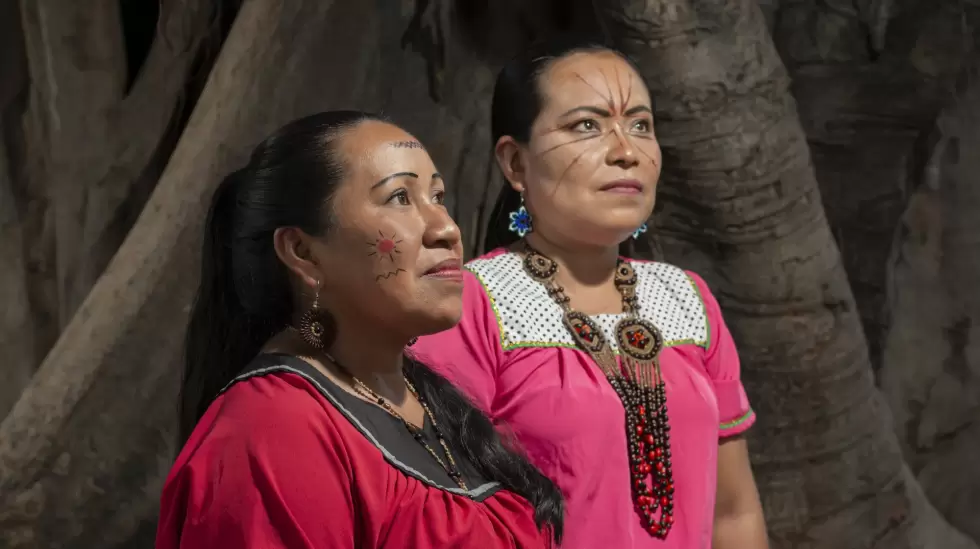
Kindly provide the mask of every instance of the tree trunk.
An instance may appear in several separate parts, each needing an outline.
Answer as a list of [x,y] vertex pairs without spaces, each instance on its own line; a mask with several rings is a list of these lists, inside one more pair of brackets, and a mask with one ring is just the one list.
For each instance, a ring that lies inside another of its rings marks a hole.
[[804,134],[788,89],[790,81],[768,34],[765,19],[755,0],[606,0],[599,15],[621,46],[636,57],[657,101],[658,130],[663,144],[665,170],[659,193],[657,232],[669,260],[704,274],[716,291],[743,357],[744,378],[760,419],[750,439],[754,462],[774,547],[977,548],[935,514],[907,471],[876,388],[859,319],[840,257],[825,218]]
[[4,416],[19,396],[21,391],[28,383],[38,360],[35,353],[35,332],[28,293],[28,271],[24,255],[23,195],[27,189],[18,188],[15,166],[9,160],[12,155],[18,153],[5,146],[9,141],[4,137],[15,132],[22,107],[22,95],[27,86],[27,79],[17,3],[12,2],[0,3],[0,256],[3,260],[0,270],[0,303],[4,307],[0,318],[0,355],[3,359],[0,371],[3,381],[0,385],[0,419]]
[[887,330],[886,268],[891,239],[909,195],[900,184],[917,136],[931,126],[944,102],[952,95],[953,82],[976,46],[980,16],[976,9],[930,0],[879,0],[810,2],[797,0],[783,0],[773,9],[773,38],[792,79],[792,88],[813,156],[813,161],[831,229],[839,246],[866,333],[873,367],[878,371],[882,366],[882,343]]
[[[33,202],[28,226],[38,228],[27,233],[25,248],[32,252],[40,274],[32,280],[35,313],[41,320],[42,353],[47,351],[62,327],[67,324],[135,220],[133,214],[148,197],[172,148],[181,98],[185,94],[188,72],[206,40],[214,9],[214,2],[162,1],[157,36],[136,75],[129,75],[118,0],[103,0],[81,3],[68,0],[33,0],[20,2],[31,86],[25,121],[26,157],[14,160],[24,166],[23,176],[32,190]],[[127,90],[128,76],[136,83]]]
[[[411,17],[411,9],[381,11],[374,3],[245,1],[171,160],[138,221],[53,348],[23,396],[0,425],[0,545],[6,548],[47,547],[69,548],[150,546],[161,484],[172,460],[182,331],[195,289],[202,219],[214,188],[222,175],[243,162],[254,145],[281,123],[312,112],[341,108],[378,109],[416,129],[443,170],[457,182],[456,214],[478,209],[489,163],[487,138],[474,129],[485,125],[492,72],[477,64],[458,74],[459,88],[449,107],[437,107],[428,98],[429,89],[416,77],[426,68],[420,57],[401,51],[399,40]],[[465,104],[466,117],[456,116]]]
[[933,128],[923,134],[927,162],[907,175],[914,190],[898,230],[892,254],[889,291],[892,320],[885,347],[885,368],[881,375],[881,388],[895,416],[896,430],[912,467],[933,503],[949,520],[975,540],[980,540],[980,525],[976,520],[980,503],[980,478],[963,473],[973,470],[980,447],[980,300],[972,289],[980,275],[980,178],[980,159],[970,152],[980,149],[980,71],[975,67],[963,80],[964,88],[957,101],[941,115]]

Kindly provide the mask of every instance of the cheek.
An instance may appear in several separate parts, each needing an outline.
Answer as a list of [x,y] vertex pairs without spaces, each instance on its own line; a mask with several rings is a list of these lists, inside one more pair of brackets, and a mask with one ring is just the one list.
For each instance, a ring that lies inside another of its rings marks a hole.
[[418,239],[393,228],[379,230],[377,235],[367,241],[364,252],[365,256],[370,262],[370,269],[374,283],[385,284],[403,278],[405,274],[414,272],[418,254],[419,244]]
[[567,185],[587,181],[604,162],[601,139],[595,138],[576,143],[571,143],[560,146],[539,156],[532,174],[532,179],[546,186]]

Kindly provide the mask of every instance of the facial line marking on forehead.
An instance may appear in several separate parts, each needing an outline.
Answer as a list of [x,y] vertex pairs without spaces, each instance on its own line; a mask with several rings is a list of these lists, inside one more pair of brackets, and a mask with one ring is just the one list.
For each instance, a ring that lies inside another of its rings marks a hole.
[[[603,81],[607,90],[608,94],[608,100],[609,106],[611,111],[615,112],[617,110],[614,101],[614,96],[607,76],[604,71],[600,70],[600,74],[602,75]],[[625,108],[625,105],[621,106]]]
[[591,88],[592,88],[594,92],[608,104],[611,110],[615,110],[614,102],[610,91],[610,95],[607,97],[594,86],[585,79],[581,75],[576,72],[574,75],[576,77]]
[[631,98],[632,92],[633,81],[632,76],[632,72],[628,73],[629,80],[629,84],[627,93],[626,98],[623,104],[624,108],[629,105],[629,102]]
[[413,178],[418,179],[418,175],[412,172],[398,172],[385,177],[373,185],[372,189],[376,188],[384,184],[393,179],[401,177],[409,177]]
[[625,109],[627,104],[623,93],[623,89],[620,80],[619,76],[618,67],[613,66],[615,80],[617,85],[617,89],[622,108]]
[[417,148],[421,149],[424,148],[420,142],[412,140],[413,141],[400,141],[391,143],[391,146],[395,148]]

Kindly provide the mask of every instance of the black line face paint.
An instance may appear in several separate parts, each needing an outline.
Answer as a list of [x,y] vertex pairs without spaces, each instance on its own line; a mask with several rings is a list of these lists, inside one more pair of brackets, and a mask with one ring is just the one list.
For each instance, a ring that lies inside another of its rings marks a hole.
[[396,233],[392,232],[390,236],[379,230],[379,236],[372,242],[366,243],[370,250],[367,257],[376,257],[379,264],[385,270],[380,274],[376,275],[376,282],[389,279],[406,270],[397,266],[396,261],[401,252],[397,246],[404,240],[397,238]]
[[[633,77],[633,70],[617,65],[605,68],[591,67],[584,73],[572,69],[563,74],[565,79],[577,79],[596,95],[589,97],[589,92],[583,89],[562,100],[568,102],[578,95],[581,101],[578,105],[563,103],[566,107],[572,107],[554,120],[555,126],[538,132],[534,137],[549,139],[552,134],[569,133],[549,143],[533,153],[536,158],[543,158],[552,153],[568,157],[561,160],[556,184],[560,185],[573,172],[572,168],[588,163],[599,162],[599,158],[588,160],[604,147],[626,148],[626,160],[637,157],[648,167],[652,166],[659,170],[659,160],[656,153],[646,149],[657,145],[651,127],[644,129],[636,119],[640,115],[653,115],[646,104],[631,105],[634,84],[638,79]],[[571,153],[555,152],[564,147],[591,140],[591,144],[573,147]],[[614,73],[616,88],[609,80],[609,73]],[[650,127],[653,122],[646,120],[644,124]],[[627,82],[621,81],[625,71]],[[604,140],[610,137],[616,142]],[[608,156],[601,161],[608,162]],[[581,110],[577,117],[572,116]]]
[[397,275],[400,273],[406,272],[405,270],[400,268],[396,268],[395,270],[383,273],[376,276],[376,282],[380,282],[383,279],[388,279]]
[[397,148],[401,148],[424,149],[423,145],[417,141],[398,141],[400,142],[395,142],[390,145],[393,147]]

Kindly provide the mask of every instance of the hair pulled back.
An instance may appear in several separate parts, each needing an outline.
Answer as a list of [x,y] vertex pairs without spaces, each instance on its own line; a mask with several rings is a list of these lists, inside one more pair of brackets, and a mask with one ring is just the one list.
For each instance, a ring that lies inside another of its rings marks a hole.
[[[332,111],[309,116],[287,124],[255,148],[247,165],[227,176],[218,186],[208,212],[203,245],[200,285],[187,330],[185,361],[180,400],[180,440],[183,445],[217,394],[258,354],[268,338],[289,324],[295,314],[288,272],[274,251],[273,236],[279,227],[297,227],[311,235],[324,235],[332,228],[332,197],[345,176],[345,163],[338,146],[345,132],[367,120],[385,120],[377,115],[355,111]],[[447,440],[474,465],[483,478],[496,480],[509,490],[527,499],[534,506],[536,523],[558,541],[562,540],[564,505],[559,489],[496,431],[491,421],[445,379],[418,362],[409,361],[405,372],[425,398],[433,414],[441,419]]]
[[[491,129],[492,147],[504,136],[511,136],[518,144],[527,144],[531,137],[531,129],[541,111],[544,100],[541,90],[540,79],[547,69],[557,61],[577,53],[590,53],[609,52],[618,55],[636,69],[636,65],[627,55],[601,40],[584,40],[568,35],[533,43],[529,48],[507,63],[497,76],[493,93],[491,109]],[[521,195],[506,182],[502,187],[491,213],[484,241],[484,252],[511,245],[520,238],[508,228],[510,223],[509,214],[521,205]],[[631,246],[629,240],[621,246],[621,255],[630,255]]]
[[321,235],[330,229],[331,198],[344,173],[343,160],[338,152],[339,139],[345,131],[367,120],[383,120],[377,115],[356,111],[331,111],[311,115],[286,124],[254,149],[246,166],[229,174],[216,188],[207,216],[204,231],[200,284],[186,333],[184,370],[180,398],[180,441],[184,441],[219,391],[256,355],[270,336],[285,327],[293,317],[293,298],[286,268],[274,253],[273,235],[279,227],[297,227],[310,235]]

